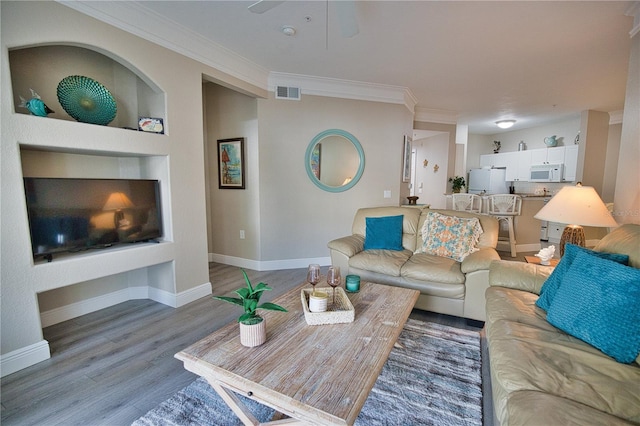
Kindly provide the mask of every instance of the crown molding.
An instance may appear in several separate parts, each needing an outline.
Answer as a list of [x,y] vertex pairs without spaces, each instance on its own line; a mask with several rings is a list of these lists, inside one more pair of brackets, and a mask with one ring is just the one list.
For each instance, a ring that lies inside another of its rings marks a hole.
[[86,15],[202,63],[260,88],[266,89],[269,71],[238,54],[159,14],[152,9],[139,2],[103,1],[81,1],[55,0],[59,3]]
[[417,100],[408,88],[395,86],[274,72],[268,70],[228,49],[161,15],[140,2],[128,2],[110,1],[106,2],[55,0],[59,3],[86,15],[219,70],[225,73],[262,89],[273,91],[276,85],[296,86],[301,88],[304,94],[400,104],[405,105],[413,113]]
[[397,104],[402,104],[413,114],[417,100],[408,88],[404,87],[346,80],[295,74],[278,72],[270,72],[268,82],[268,91],[275,91],[275,86],[291,86],[300,88],[302,94],[360,100]]
[[414,121],[423,122],[429,122],[447,124],[457,124],[458,118],[458,113],[454,111],[436,109],[420,107],[416,107]]
[[609,112],[610,119],[609,124],[609,125],[620,124],[623,122],[623,116],[624,110],[618,110],[616,111]]

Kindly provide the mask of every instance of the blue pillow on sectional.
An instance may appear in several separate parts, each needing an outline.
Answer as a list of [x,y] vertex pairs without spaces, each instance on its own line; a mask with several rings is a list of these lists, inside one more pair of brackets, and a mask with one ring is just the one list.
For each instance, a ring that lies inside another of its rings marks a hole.
[[375,217],[369,217],[365,218],[366,229],[365,234],[364,250],[379,249],[383,249],[400,251],[403,250],[402,241],[402,236],[403,214],[397,216]]
[[548,311],[547,318],[552,325],[588,343],[622,363],[632,363],[640,352],[640,277],[640,269],[622,265],[607,259],[593,257],[584,253],[579,253],[567,273]]
[[536,302],[536,306],[547,311],[552,303],[555,295],[563,281],[564,276],[571,266],[574,260],[579,253],[585,253],[591,256],[611,260],[624,265],[628,265],[629,255],[613,253],[597,252],[578,246],[571,244],[566,244],[564,254],[560,261],[552,273],[547,279],[543,285],[540,292],[540,296]]

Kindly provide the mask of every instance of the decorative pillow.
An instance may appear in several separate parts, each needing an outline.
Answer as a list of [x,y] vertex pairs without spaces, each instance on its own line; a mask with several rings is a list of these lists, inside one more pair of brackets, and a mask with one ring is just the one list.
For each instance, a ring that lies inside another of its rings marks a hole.
[[585,253],[591,256],[610,260],[624,265],[628,265],[629,255],[613,253],[597,252],[578,246],[571,244],[565,244],[565,253],[552,273],[547,279],[543,285],[540,292],[540,296],[536,302],[536,306],[546,311],[548,310],[564,278],[564,276],[571,266],[574,260],[579,253]]
[[397,216],[375,217],[365,217],[365,235],[364,250],[379,249],[383,249],[400,251],[403,250],[402,241],[402,236],[403,214]]
[[434,212],[429,212],[423,226],[423,243],[422,248],[416,252],[426,253],[453,259],[460,262],[471,253],[478,250],[476,245],[483,230],[477,218],[463,218],[452,216],[447,216]]
[[547,319],[554,326],[588,343],[622,363],[632,363],[640,353],[640,269],[622,265],[614,261],[591,256],[585,253],[579,253],[567,273],[548,311]]

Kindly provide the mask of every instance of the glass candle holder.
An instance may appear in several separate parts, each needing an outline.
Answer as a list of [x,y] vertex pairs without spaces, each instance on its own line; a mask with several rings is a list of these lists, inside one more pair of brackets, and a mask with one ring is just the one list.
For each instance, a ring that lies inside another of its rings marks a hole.
[[360,288],[360,277],[357,275],[347,275],[345,281],[345,288],[347,292],[358,292]]

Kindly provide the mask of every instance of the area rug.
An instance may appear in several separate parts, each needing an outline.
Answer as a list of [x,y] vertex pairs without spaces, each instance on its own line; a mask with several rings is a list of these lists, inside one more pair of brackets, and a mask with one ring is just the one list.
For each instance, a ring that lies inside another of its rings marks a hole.
[[[409,319],[402,331],[355,424],[364,426],[383,425],[482,425],[481,358],[479,333],[438,324]],[[243,425],[204,379],[200,378],[134,422],[134,426]],[[238,395],[261,422],[266,422],[274,415],[273,410],[243,396]]]

